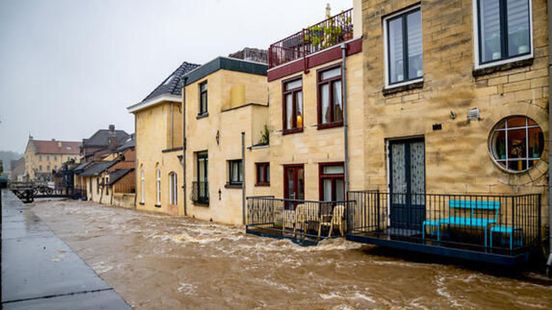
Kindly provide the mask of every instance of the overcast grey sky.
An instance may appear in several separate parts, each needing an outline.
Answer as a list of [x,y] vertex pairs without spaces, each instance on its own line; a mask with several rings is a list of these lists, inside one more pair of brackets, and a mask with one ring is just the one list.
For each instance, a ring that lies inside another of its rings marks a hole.
[[130,133],[134,131],[133,117],[124,108],[141,100],[183,61],[201,64],[219,55],[226,55],[245,47],[268,48],[269,44],[323,19],[326,3],[330,3],[333,14],[352,7],[352,0],[105,0],[0,0],[0,150],[24,151],[29,133],[37,139],[81,140],[112,123]]

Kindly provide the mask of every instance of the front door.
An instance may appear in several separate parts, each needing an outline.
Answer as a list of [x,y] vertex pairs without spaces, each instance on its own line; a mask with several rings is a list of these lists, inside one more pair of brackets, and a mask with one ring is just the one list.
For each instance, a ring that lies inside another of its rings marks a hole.
[[423,138],[400,140],[389,141],[389,146],[390,206],[390,227],[397,228],[415,230],[421,230],[423,221],[425,217],[425,146]]
[[[284,199],[300,200],[304,200],[304,169],[303,165],[288,165],[284,167]],[[295,204],[286,203],[286,208],[293,208]]]

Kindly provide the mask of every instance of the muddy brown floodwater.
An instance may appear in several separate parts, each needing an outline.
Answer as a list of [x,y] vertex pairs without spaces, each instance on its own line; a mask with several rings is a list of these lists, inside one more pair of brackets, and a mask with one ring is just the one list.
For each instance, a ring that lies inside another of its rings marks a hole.
[[70,245],[89,265],[136,309],[170,309],[197,308],[222,309],[230,308],[309,309],[424,308],[523,308],[552,309],[552,286],[545,284],[488,274],[451,265],[417,262],[371,254],[372,247],[341,240],[329,240],[316,247],[301,247],[288,241],[245,235],[241,229],[184,218],[177,218],[103,206],[87,202],[65,201],[35,202],[33,211],[47,223],[56,234]]

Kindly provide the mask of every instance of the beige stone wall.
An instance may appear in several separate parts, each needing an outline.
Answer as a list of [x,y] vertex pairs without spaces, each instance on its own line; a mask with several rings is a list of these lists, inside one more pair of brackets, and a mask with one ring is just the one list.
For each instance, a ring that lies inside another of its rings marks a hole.
[[[177,143],[176,139],[181,139],[182,118],[177,105],[173,103],[163,103],[135,113],[136,121],[136,196],[137,209],[165,213],[177,216],[183,215],[183,203],[181,187],[183,183],[182,168],[178,156],[183,154],[180,150],[166,151],[182,145]],[[174,171],[177,175],[178,187],[179,189],[177,201],[179,205],[169,205],[169,173]],[[157,190],[156,183],[156,172],[158,168],[161,172],[161,204],[156,206],[156,194]],[[145,192],[145,196],[142,200],[141,170],[144,172]],[[174,113],[174,131],[170,129],[171,120],[171,113]],[[175,136],[171,139],[171,131]],[[175,140],[172,145],[170,140]]]
[[114,193],[113,196],[112,205],[125,208],[129,208],[130,209],[135,208],[135,201],[136,195],[132,193]]
[[[319,163],[344,162],[344,127],[325,129],[317,129],[317,71],[333,64],[340,64],[341,60],[313,68],[307,73],[300,73],[277,80],[269,82],[269,91],[270,105],[269,110],[270,144],[271,180],[270,193],[275,196],[280,198],[284,196],[283,172],[283,166],[290,164],[304,164],[305,172],[305,198],[309,200],[319,200]],[[364,189],[364,174],[363,147],[366,140],[363,134],[363,118],[364,112],[362,83],[363,79],[362,53],[347,57],[347,70],[346,74],[347,84],[347,98],[349,122],[350,170],[351,189]],[[282,81],[290,78],[302,76],[303,81],[303,95],[304,127],[303,132],[285,135],[282,134],[282,116],[283,110]]]
[[[365,166],[365,180],[368,188],[387,189],[387,176],[386,141],[394,138],[418,136],[425,138],[426,166],[426,191],[434,193],[546,193],[547,181],[547,142],[542,158],[535,167],[524,173],[508,173],[499,168],[490,157],[488,140],[492,127],[504,117],[514,115],[525,115],[535,120],[541,127],[547,141],[548,137],[547,112],[548,105],[547,90],[547,27],[546,0],[532,0],[534,60],[532,65],[489,74],[474,78],[474,46],[472,1],[466,0],[436,1],[421,1],[423,44],[424,82],[423,88],[385,96],[382,91],[384,87],[384,56],[382,17],[418,2],[410,0],[382,1],[371,1],[363,0],[364,34],[363,48],[365,73],[364,78]],[[467,111],[475,106],[481,110],[481,121],[467,122]],[[432,129],[432,124],[442,124],[442,130],[436,131]],[[452,111],[457,115],[456,120],[450,117]],[[547,199],[543,196],[543,202],[547,205]]]
[[[261,130],[267,122],[267,110],[266,106],[267,101],[266,84],[266,77],[255,75],[224,70],[220,70],[186,87],[186,124],[187,146],[186,152],[187,170],[186,176],[187,196],[187,211],[189,216],[212,221],[231,224],[242,224],[242,188],[233,188],[226,186],[228,179],[228,160],[236,160],[241,159],[241,133],[245,131],[245,145],[248,147],[258,142]],[[197,180],[196,152],[208,151],[208,176],[210,201],[208,206],[196,204],[192,201],[192,183]],[[261,158],[264,162],[267,152],[246,150],[245,176],[248,196],[262,190],[254,187],[254,163]],[[199,103],[198,84],[208,80],[208,117],[197,119]],[[219,139],[218,145],[216,138],[218,133]]]

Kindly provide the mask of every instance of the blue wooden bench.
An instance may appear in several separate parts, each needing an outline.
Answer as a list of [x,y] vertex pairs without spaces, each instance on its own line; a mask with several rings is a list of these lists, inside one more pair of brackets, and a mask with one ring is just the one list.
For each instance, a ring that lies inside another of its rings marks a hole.
[[[487,245],[487,232],[489,225],[493,225],[498,222],[500,207],[500,201],[464,200],[449,200],[449,217],[440,219],[424,220],[422,227],[422,238],[425,239],[425,235],[426,227],[428,226],[437,228],[437,240],[441,241],[440,228],[443,225],[482,228],[484,231],[485,241],[485,248]],[[451,216],[451,211],[456,209],[469,211],[470,216]],[[476,217],[476,211],[484,211],[495,212],[493,217]]]

